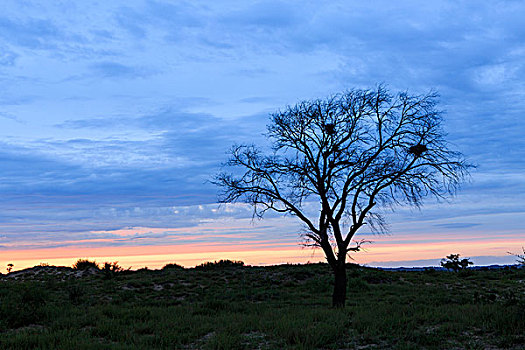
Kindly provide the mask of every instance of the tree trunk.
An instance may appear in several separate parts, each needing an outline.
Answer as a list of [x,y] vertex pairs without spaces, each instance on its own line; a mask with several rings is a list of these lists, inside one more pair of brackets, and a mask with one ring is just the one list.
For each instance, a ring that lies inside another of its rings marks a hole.
[[337,266],[333,269],[335,278],[333,295],[332,300],[332,306],[335,308],[345,308],[346,297],[347,281],[346,266],[344,262],[340,263],[338,262]]

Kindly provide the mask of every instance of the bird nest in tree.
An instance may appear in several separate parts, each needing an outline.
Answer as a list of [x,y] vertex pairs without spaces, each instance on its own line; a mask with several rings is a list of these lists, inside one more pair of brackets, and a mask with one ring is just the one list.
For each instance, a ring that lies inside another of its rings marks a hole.
[[411,146],[408,151],[409,153],[414,154],[414,155],[419,157],[420,156],[428,149],[426,145],[418,144],[417,145]]
[[332,135],[335,134],[335,124],[329,123],[330,124],[325,124],[324,126],[325,130],[328,135]]

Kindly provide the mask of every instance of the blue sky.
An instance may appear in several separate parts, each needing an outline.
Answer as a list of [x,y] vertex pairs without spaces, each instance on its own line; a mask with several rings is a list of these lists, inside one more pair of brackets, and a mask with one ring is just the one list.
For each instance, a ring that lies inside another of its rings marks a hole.
[[[263,143],[268,114],[286,105],[352,88],[368,88],[384,82],[392,91],[405,90],[418,94],[435,88],[441,95],[441,108],[446,111],[445,127],[452,142],[477,166],[471,180],[451,203],[428,203],[419,211],[403,209],[389,214],[392,236],[372,238],[395,243],[396,238],[425,235],[425,242],[446,241],[459,252],[472,240],[502,239],[510,243],[478,253],[495,262],[508,261],[506,250],[517,251],[525,244],[525,30],[525,4],[520,1],[259,1],[124,1],[46,2],[5,0],[0,8],[0,264],[11,251],[59,247],[136,246],[172,245],[175,250],[196,242],[251,244],[262,240],[296,244],[298,227],[294,221],[273,216],[261,222],[252,223],[250,210],[241,206],[217,207],[217,189],[207,182],[217,170],[231,144],[247,142]],[[123,238],[114,232],[141,227],[160,230],[138,230]],[[407,253],[403,261],[422,259]],[[231,222],[241,225],[232,232]],[[211,235],[209,227],[218,227]]]

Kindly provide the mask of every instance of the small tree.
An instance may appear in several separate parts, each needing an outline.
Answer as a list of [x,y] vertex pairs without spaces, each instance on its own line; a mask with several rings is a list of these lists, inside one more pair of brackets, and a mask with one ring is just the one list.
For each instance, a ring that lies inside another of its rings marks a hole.
[[[441,126],[441,113],[436,109],[437,95],[431,92],[425,95],[410,95],[404,92],[393,95],[380,85],[376,90],[352,90],[321,100],[305,101],[271,115],[267,136],[271,140],[273,152],[265,153],[253,145],[233,146],[229,161],[224,165],[233,169],[235,173],[223,172],[215,176],[214,183],[221,187],[220,202],[246,202],[253,206],[255,216],[262,217],[266,211],[271,210],[299,218],[306,227],[304,244],[322,248],[335,277],[332,301],[334,307],[344,307],[346,298],[346,258],[350,252],[359,251],[362,241],[351,246],[352,239],[359,229],[368,223],[371,229],[380,232],[385,231],[384,220],[376,208],[398,204],[420,206],[424,197],[428,195],[439,197],[453,193],[467,174],[469,166],[460,153],[450,149]],[[304,206],[306,202],[317,203],[317,214],[309,214]]]
[[14,264],[10,263],[9,263],[8,262],[7,267],[6,269],[9,274],[12,270],[14,266]]
[[452,270],[455,272],[457,272],[461,270],[466,269],[468,266],[474,264],[467,258],[465,258],[460,260],[460,254],[449,254],[451,255],[447,256],[441,260],[441,266],[447,269]]

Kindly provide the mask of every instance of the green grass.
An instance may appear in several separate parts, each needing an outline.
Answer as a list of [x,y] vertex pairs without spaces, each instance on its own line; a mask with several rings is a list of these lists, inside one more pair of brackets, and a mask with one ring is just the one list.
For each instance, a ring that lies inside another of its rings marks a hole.
[[64,279],[44,274],[18,281],[6,277],[0,278],[0,349],[400,349],[523,349],[525,342],[525,269],[478,271],[455,273],[440,271],[415,272],[383,271],[367,268],[353,267],[348,270],[348,300],[346,309],[330,309],[332,276],[326,264],[245,267],[239,266],[190,269],[174,268],[120,272],[109,278],[103,274],[78,278],[71,276]]

